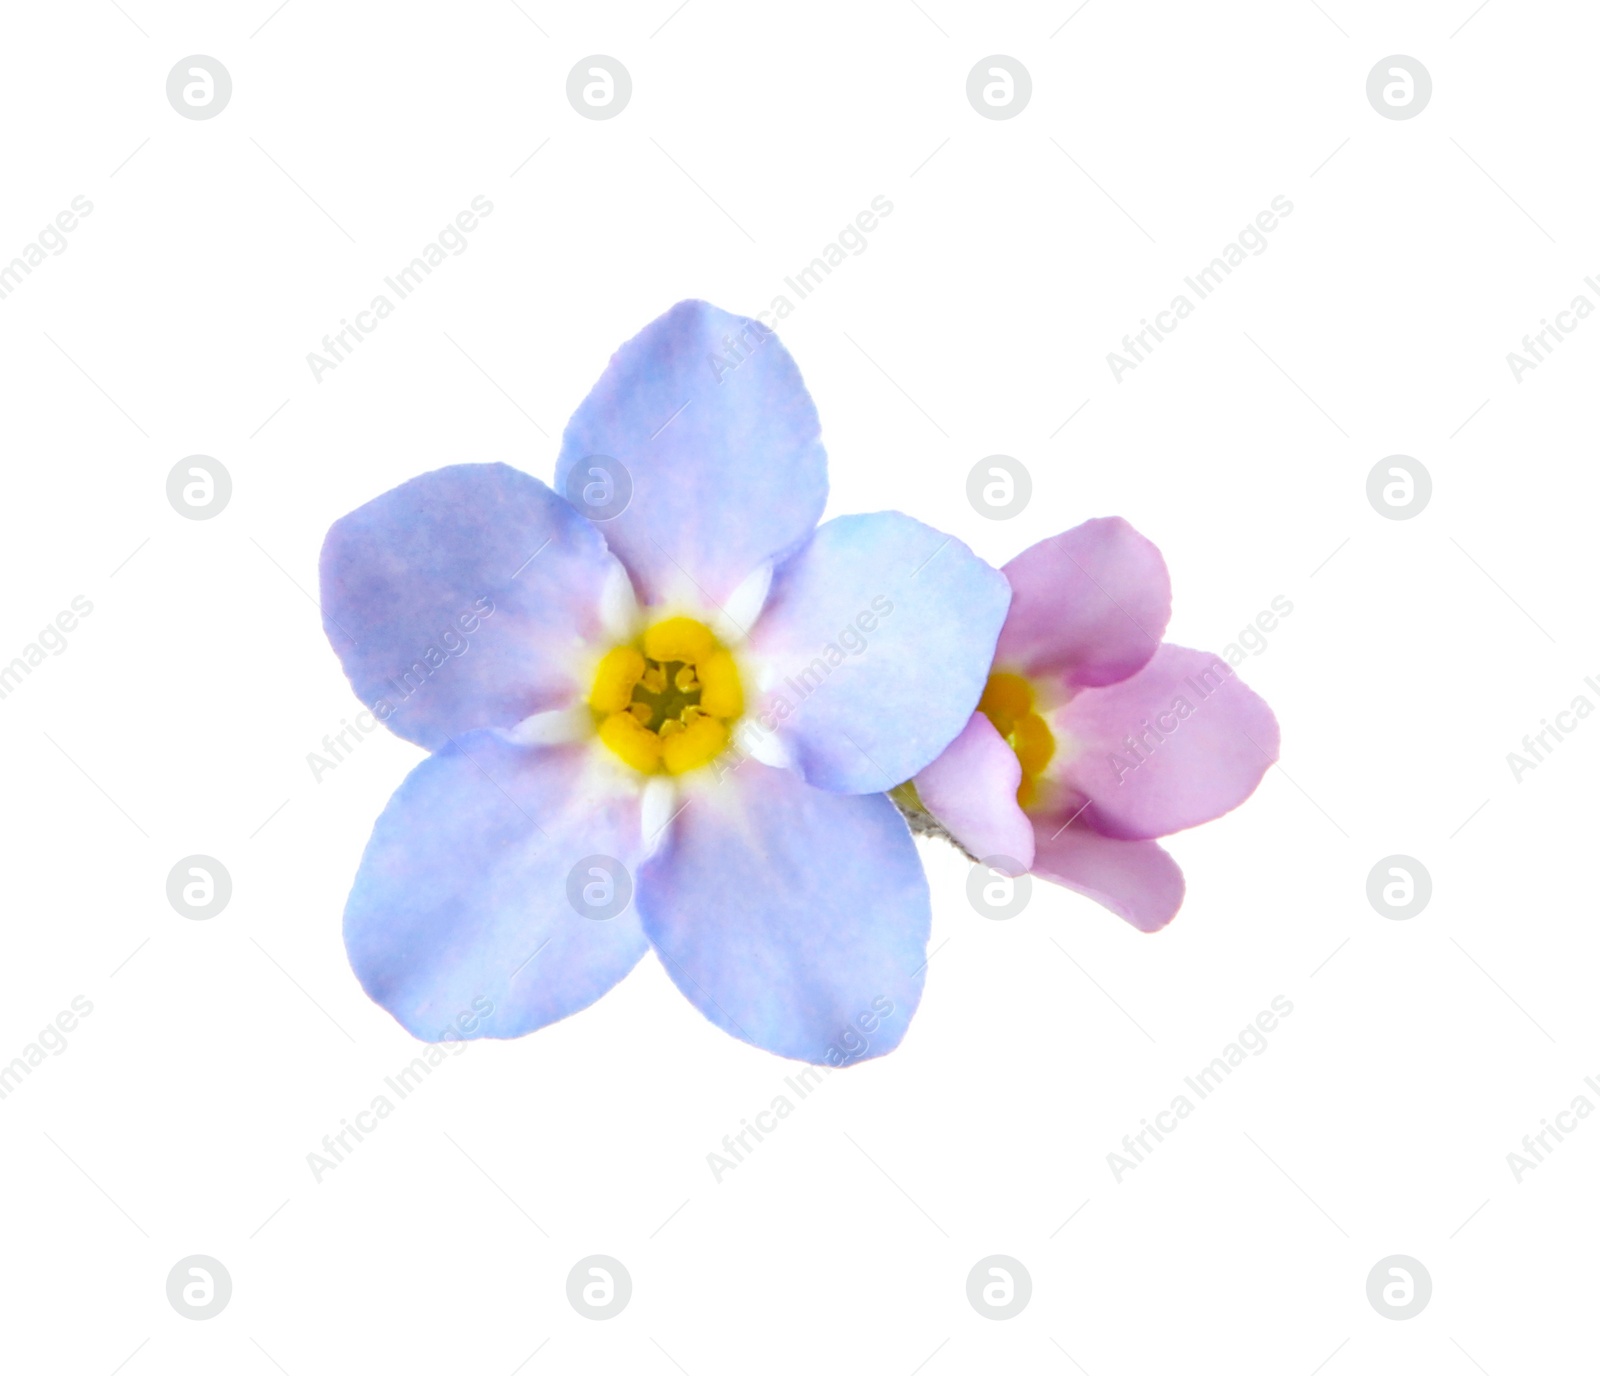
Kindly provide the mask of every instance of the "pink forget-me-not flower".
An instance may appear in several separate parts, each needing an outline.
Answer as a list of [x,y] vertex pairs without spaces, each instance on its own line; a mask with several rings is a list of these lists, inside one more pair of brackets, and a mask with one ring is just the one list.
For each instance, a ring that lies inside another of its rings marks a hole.
[[1244,802],[1279,755],[1279,728],[1271,711],[1218,656],[1161,642],[1172,610],[1168,570],[1157,547],[1121,518],[1101,518],[1041,541],[1004,565],[1012,600],[980,707],[945,753],[895,794],[914,822],[943,831],[972,856],[1005,873],[1030,872],[1089,896],[1144,932],[1159,930],[1177,913],[1186,889],[1180,868],[1156,839],[1213,819]]

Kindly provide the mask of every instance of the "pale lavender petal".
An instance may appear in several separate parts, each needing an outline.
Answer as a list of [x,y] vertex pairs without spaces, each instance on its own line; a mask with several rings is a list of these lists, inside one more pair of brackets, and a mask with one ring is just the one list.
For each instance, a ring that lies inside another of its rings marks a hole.
[[881,1055],[898,1045],[922,994],[930,921],[929,892],[917,851],[902,817],[883,794],[844,796],[809,787],[791,772],[749,761],[691,798],[673,823],[662,849],[644,865],[638,896],[644,928],[674,982],[707,1018],[736,1037],[781,1056],[835,1066]]
[[574,677],[578,649],[598,635],[600,600],[607,576],[622,574],[594,527],[540,481],[502,464],[457,465],[424,474],[374,499],[334,523],[320,556],[323,624],[358,697],[397,734],[433,750],[474,728],[508,727],[531,713],[567,704],[587,688]]
[[[614,788],[588,748],[531,749],[510,745],[492,732],[476,732],[422,762],[399,787],[375,825],[345,910],[344,935],[351,964],[368,994],[422,1041],[519,1036],[585,1008],[630,971],[648,947],[633,903],[604,917],[626,894],[642,852],[638,792]],[[629,873],[627,882],[609,871],[597,857],[609,857]]]
[[620,514],[609,514],[616,496],[596,509],[607,517],[597,522],[612,550],[627,565],[646,601],[693,600],[721,605],[750,572],[800,545],[819,520],[827,495],[826,463],[817,413],[792,358],[767,326],[694,300],[679,303],[621,347],[567,426],[556,471],[556,488],[576,500],[596,455],[621,464],[632,493]]
[[770,677],[753,718],[788,747],[802,776],[815,786],[837,792],[885,792],[930,764],[966,724],[982,692],[1010,594],[1004,578],[959,541],[895,511],[835,518],[822,526],[803,549],[776,570],[768,603],[750,637],[750,647]]

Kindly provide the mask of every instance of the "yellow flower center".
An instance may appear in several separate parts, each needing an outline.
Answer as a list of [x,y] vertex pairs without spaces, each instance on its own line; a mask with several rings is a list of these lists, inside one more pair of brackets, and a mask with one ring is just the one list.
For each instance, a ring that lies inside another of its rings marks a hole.
[[731,725],[744,710],[743,691],[735,659],[703,622],[682,616],[665,619],[649,627],[636,642],[616,645],[600,662],[589,697],[601,741],[619,758],[642,773],[682,774],[711,762],[728,744]]
[[1044,718],[1035,709],[1035,696],[1031,683],[1021,675],[996,671],[990,675],[978,707],[1014,751],[1022,768],[1022,777],[1017,790],[1017,804],[1026,811],[1038,797],[1039,778],[1056,752],[1056,740]]

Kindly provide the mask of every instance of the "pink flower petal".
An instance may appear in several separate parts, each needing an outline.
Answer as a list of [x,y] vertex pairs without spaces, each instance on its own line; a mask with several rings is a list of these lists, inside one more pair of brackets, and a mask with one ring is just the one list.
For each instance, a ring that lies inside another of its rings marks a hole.
[[1032,868],[1035,838],[1031,824],[1015,800],[1022,770],[1016,755],[984,714],[974,713],[962,731],[935,761],[915,776],[914,783],[922,803],[970,854],[982,860],[1003,856],[1018,863],[1018,874]]
[[1093,899],[1143,932],[1155,932],[1170,922],[1184,899],[1185,883],[1180,869],[1168,853],[1155,841],[1124,841],[1101,836],[1074,824],[1051,836],[1052,822],[1038,821],[1034,873]]
[[1012,604],[996,650],[996,667],[1062,678],[1072,687],[1102,686],[1120,681],[1139,671],[1156,651],[1170,616],[1171,590],[1166,567],[1157,547],[1120,517],[1098,518],[1037,543],[1003,567],[1013,591]]
[[1170,834],[1219,817],[1246,800],[1278,757],[1280,730],[1270,708],[1216,655],[1164,644],[1145,668],[1127,680],[1108,687],[1083,690],[1053,716],[1062,749],[1060,776],[1080,797],[1091,800],[1082,822],[1103,835],[1123,839],[1146,839]]

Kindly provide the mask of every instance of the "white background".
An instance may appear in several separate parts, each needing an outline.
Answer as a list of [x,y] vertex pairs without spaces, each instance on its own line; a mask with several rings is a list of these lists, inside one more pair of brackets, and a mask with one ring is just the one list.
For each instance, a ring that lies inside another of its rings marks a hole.
[[[1600,271],[1594,165],[1596,15],[1579,3],[1389,3],[733,4],[320,4],[181,4],[88,1],[5,9],[2,261],[81,194],[95,209],[0,307],[5,473],[0,659],[9,660],[79,594],[95,611],[0,705],[6,881],[0,1056],[10,1058],[78,994],[95,1010],[1,1106],[0,1363],[27,1372],[813,1372],[1454,1372],[1571,1369],[1591,1347],[1598,1126],[1585,1123],[1518,1183],[1505,1157],[1598,1074],[1590,767],[1600,725],[1587,723],[1518,783],[1504,757],[1600,671],[1592,618],[1594,322],[1518,383],[1505,356]],[[342,950],[339,913],[371,823],[419,752],[380,732],[318,783],[305,758],[356,706],[310,600],[329,522],[409,476],[450,461],[502,459],[548,479],[561,426],[621,340],[686,295],[752,314],[879,194],[895,210],[781,329],[822,413],[835,514],[900,506],[998,561],[1088,516],[1122,513],[1163,548],[1175,581],[1174,641],[1219,650],[1281,594],[1295,608],[1240,671],[1279,713],[1284,758],[1244,809],[1170,843],[1190,882],[1179,919],[1154,938],[1049,885],[1009,923],[974,914],[957,854],[927,846],[936,917],[926,996],[902,1049],[827,1081],[720,1184],[705,1160],[795,1069],[712,1028],[649,958],[593,1009],[519,1042],[471,1045],[318,1183],[305,1158],[412,1056],[415,1043],[357,987]],[[480,193],[495,211],[347,363],[315,382],[305,357]],[[1269,1043],[1120,1183],[1106,1156],[1279,994],[1295,1006]],[[1280,194],[1295,210],[1145,364],[1116,381],[1105,356]],[[966,472],[994,452],[1027,464],[1035,495],[1013,521],[982,520],[965,501]],[[633,101],[615,120],[581,120],[564,97],[568,69],[595,52],[627,65]],[[229,468],[233,501],[214,521],[181,520],[164,496],[167,471],[196,452]],[[235,890],[219,918],[188,922],[166,903],[166,873],[194,852],[222,860]],[[1367,471],[1395,452],[1427,465],[1435,494],[1418,519],[1386,521],[1366,501]],[[1370,867],[1398,851],[1432,872],[1433,901],[1410,922],[1381,918],[1364,897]],[[234,96],[216,119],[182,120],[165,100],[167,71],[196,52],[228,66]],[[580,1318],[564,1294],[571,1265],[596,1252],[627,1265],[634,1299],[609,1322]],[[164,1295],[172,1264],[199,1252],[228,1267],[234,1298],[215,1320],[181,1318]],[[1416,119],[1380,119],[1364,94],[1369,69],[1396,52],[1425,63],[1435,91]],[[1013,120],[980,119],[964,96],[968,70],[996,52],[1028,67],[1033,99]],[[967,1271],[994,1252],[1027,1266],[1033,1301],[1010,1322],[982,1318],[965,1298]],[[1416,1319],[1387,1320],[1365,1298],[1368,1270],[1394,1252],[1427,1266],[1434,1298]]]

